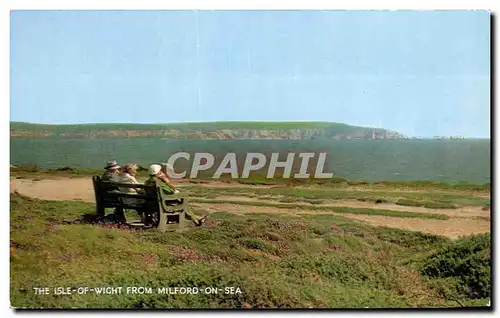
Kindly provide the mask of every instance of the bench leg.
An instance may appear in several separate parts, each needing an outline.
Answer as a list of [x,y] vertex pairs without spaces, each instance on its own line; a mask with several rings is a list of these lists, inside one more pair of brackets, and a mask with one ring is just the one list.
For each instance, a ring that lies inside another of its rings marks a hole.
[[103,206],[99,205],[97,205],[96,208],[96,212],[98,219],[103,219],[105,216],[105,210]]
[[[159,222],[157,228],[160,232],[173,231],[183,230],[185,223],[185,215],[184,211],[179,213],[171,213],[173,214],[165,213],[160,213]],[[171,223],[168,223],[169,219],[175,222]],[[171,219],[173,218],[174,220]]]
[[157,216],[157,212],[154,212],[144,211],[144,220],[145,220],[144,224],[147,226],[155,225],[155,223],[157,223],[159,221]]
[[118,207],[115,209],[115,213],[118,218],[122,223],[126,223],[126,219],[124,213],[124,211],[123,207]]
[[167,220],[166,214],[161,211],[160,210],[158,217],[159,221],[157,227],[157,229],[161,232],[165,232],[167,229],[167,224],[166,226]]

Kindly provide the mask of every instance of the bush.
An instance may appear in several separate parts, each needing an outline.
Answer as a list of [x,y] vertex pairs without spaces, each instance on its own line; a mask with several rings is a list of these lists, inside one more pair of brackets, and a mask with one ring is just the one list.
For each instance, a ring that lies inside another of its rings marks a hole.
[[272,245],[267,243],[263,240],[258,238],[245,238],[240,240],[240,243],[244,246],[249,249],[255,249],[265,251],[273,250],[273,249]]
[[423,207],[427,208],[436,209],[456,209],[457,207],[455,204],[442,202],[438,202],[426,201],[428,202],[424,202]]
[[419,201],[408,199],[400,199],[395,203],[398,205],[410,206],[414,206],[418,207],[423,206],[423,203]]
[[421,269],[422,274],[432,277],[441,278],[456,278],[456,283],[455,287],[458,294],[469,297],[473,299],[488,298],[491,294],[491,276],[490,272],[491,264],[490,254],[491,242],[490,234],[482,234],[468,237],[449,244],[427,258]]
[[400,199],[395,203],[398,205],[409,206],[422,207],[436,209],[454,209],[458,207],[456,205],[449,202],[442,202],[424,201],[420,201],[409,199]]

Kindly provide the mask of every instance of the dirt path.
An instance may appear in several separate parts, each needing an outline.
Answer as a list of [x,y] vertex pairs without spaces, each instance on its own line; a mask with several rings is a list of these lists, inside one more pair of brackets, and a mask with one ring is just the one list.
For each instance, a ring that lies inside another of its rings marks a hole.
[[353,214],[349,215],[344,214],[345,217],[363,221],[373,225],[404,229],[416,231],[453,238],[457,238],[461,236],[490,232],[490,228],[491,224],[489,220],[473,218],[453,218],[446,220],[437,220],[418,218],[399,218],[376,215],[357,215]]
[[50,200],[79,200],[87,202],[95,202],[93,186],[91,178],[67,178],[63,179],[45,179],[37,181],[33,179],[10,179],[10,192],[18,191],[20,194],[41,199]]
[[490,232],[490,221],[485,219],[480,219],[472,217],[451,218],[447,220],[441,220],[418,218],[404,218],[375,215],[365,215],[333,212],[317,210],[313,211],[259,206],[252,206],[232,204],[193,203],[193,205],[202,208],[209,213],[220,212],[226,212],[241,215],[248,213],[257,213],[300,214],[325,214],[336,215],[351,219],[365,222],[377,226],[382,226],[405,229],[453,238],[457,238],[461,236],[482,233],[486,233]]
[[[402,206],[388,203],[377,204],[352,200],[338,200],[320,204],[313,204],[317,207],[353,207],[412,212],[445,214],[452,217],[448,220],[439,220],[419,218],[400,218],[387,216],[351,214],[317,210],[313,211],[300,210],[300,213],[311,213],[318,214],[323,213],[339,215],[372,224],[414,230],[452,237],[490,231],[490,211],[484,211],[479,207],[466,207],[458,209],[430,209],[419,207]],[[27,196],[48,200],[77,200],[87,202],[94,202],[94,192],[91,178],[56,178],[52,179],[10,179],[10,192],[16,191]],[[264,213],[297,213],[297,208],[292,208],[296,204],[312,204],[300,201],[295,203],[288,203],[291,208],[282,208],[259,206],[241,205],[229,203],[222,204],[218,203],[193,203],[193,205],[202,207],[209,212],[224,211],[238,214],[259,212]],[[264,199],[257,199],[241,196],[219,196],[216,200],[239,201],[246,201],[266,203],[276,203],[276,200]],[[232,185],[222,182],[196,184],[182,182],[182,187],[191,185],[211,187],[228,187]],[[267,186],[252,186],[238,185],[238,187],[261,188]],[[285,206],[288,204],[279,202]],[[478,216],[483,218],[478,220]]]
[[315,204],[309,203],[305,201],[299,201],[292,203],[281,202],[274,200],[269,200],[257,199],[241,196],[220,196],[215,200],[233,201],[254,202],[287,205],[293,207],[297,204],[318,207],[341,207],[362,208],[409,212],[419,213],[440,214],[444,214],[453,217],[471,217],[478,216],[490,218],[490,210],[483,210],[482,207],[471,206],[463,207],[456,209],[432,209],[423,207],[407,206],[399,205],[391,203],[384,203],[378,204],[353,200],[338,200],[327,202],[329,203]]

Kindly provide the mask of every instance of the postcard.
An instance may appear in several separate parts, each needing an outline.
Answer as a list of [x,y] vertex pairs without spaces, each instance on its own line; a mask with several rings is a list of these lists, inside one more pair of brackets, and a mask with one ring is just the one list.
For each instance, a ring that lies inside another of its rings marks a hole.
[[299,309],[488,308],[491,300],[491,76],[491,13],[487,11],[263,11],[146,11],[41,11],[11,11],[10,200],[10,302],[14,309]]

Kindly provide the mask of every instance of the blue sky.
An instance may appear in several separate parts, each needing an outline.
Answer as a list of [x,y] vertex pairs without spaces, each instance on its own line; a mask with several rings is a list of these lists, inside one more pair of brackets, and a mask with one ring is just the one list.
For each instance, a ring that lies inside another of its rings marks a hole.
[[490,17],[487,11],[392,11],[112,11],[13,11],[11,17],[11,120],[44,123],[130,122],[147,123],[215,121],[327,121],[391,129],[411,136],[458,135],[473,137],[488,137],[490,133]]

